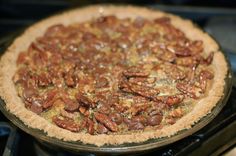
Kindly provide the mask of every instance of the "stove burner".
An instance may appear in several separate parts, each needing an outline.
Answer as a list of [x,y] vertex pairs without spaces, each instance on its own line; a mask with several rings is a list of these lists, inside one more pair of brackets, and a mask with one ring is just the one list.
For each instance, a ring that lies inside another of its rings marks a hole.
[[17,149],[19,138],[17,131],[17,128],[10,123],[6,122],[0,122],[0,138],[3,139],[7,137],[7,140],[5,146],[2,147],[6,147],[5,148],[3,152],[3,155],[6,156],[12,156],[16,154],[17,150]]

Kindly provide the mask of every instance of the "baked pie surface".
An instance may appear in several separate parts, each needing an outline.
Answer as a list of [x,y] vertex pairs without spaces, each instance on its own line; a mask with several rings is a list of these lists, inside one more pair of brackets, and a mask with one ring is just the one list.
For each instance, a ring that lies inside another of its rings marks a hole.
[[43,130],[50,136],[59,138],[68,141],[80,141],[100,146],[106,144],[120,144],[128,142],[142,142],[151,138],[170,136],[181,130],[190,128],[197,121],[209,113],[223,95],[224,81],[227,71],[227,65],[224,57],[220,51],[218,45],[208,35],[197,28],[189,21],[180,18],[176,16],[157,11],[136,7],[93,6],[67,12],[63,14],[49,18],[32,26],[13,42],[1,59],[1,73],[0,90],[1,97],[5,100],[7,109],[22,120],[26,125]]

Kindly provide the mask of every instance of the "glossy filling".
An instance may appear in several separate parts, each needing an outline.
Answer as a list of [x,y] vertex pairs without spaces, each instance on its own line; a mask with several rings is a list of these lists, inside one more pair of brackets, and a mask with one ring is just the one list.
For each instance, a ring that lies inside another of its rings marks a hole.
[[144,131],[160,129],[164,126],[173,124],[192,109],[198,100],[206,96],[214,75],[211,65],[214,53],[213,52],[208,55],[204,54],[203,42],[199,40],[191,40],[187,38],[183,32],[173,26],[169,18],[165,17],[149,20],[139,17],[132,19],[128,18],[122,19],[112,16],[104,16],[81,23],[75,23],[67,26],[59,24],[49,27],[43,35],[32,42],[28,49],[20,53],[17,60],[17,65],[18,69],[13,78],[18,93],[24,103],[26,108],[36,113],[59,127],[75,132],[80,132],[92,134],[122,134],[137,131]]

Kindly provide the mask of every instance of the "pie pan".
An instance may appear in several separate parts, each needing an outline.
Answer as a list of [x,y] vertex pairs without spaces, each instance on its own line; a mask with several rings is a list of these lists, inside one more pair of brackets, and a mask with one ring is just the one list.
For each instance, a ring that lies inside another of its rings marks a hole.
[[[166,145],[181,139],[192,134],[200,129],[210,122],[220,111],[226,103],[231,91],[232,81],[232,76],[229,63],[227,61],[227,66],[228,70],[227,74],[224,80],[225,82],[223,95],[217,103],[215,107],[211,111],[211,112],[206,115],[193,125],[190,129],[182,130],[175,134],[169,137],[164,137],[156,139],[150,139],[146,141],[139,143],[130,143],[118,145],[105,145],[98,147],[94,145],[88,144],[84,144],[81,142],[64,141],[53,137],[49,137],[46,133],[41,130],[31,128],[26,125],[18,118],[12,114],[8,110],[7,112],[6,105],[2,99],[1,102],[0,108],[4,115],[17,126],[37,139],[42,142],[50,144],[64,149],[69,151],[78,152],[102,153],[122,153],[143,152],[149,150]],[[15,38],[11,38],[9,42],[13,40]]]

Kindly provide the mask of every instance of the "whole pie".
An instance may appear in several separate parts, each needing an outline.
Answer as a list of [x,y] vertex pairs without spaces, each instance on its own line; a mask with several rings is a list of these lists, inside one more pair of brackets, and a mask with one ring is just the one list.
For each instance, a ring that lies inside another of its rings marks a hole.
[[41,21],[30,27],[10,45],[1,59],[0,80],[0,97],[5,101],[7,110],[16,116],[30,127],[42,130],[49,136],[69,141],[79,141],[100,146],[107,144],[119,144],[135,142],[142,142],[152,138],[167,137],[173,135],[182,130],[188,129],[211,111],[223,95],[227,66],[225,59],[216,42],[208,35],[196,27],[189,21],[173,15],[154,10],[144,8],[128,6],[91,6],[66,12]]

